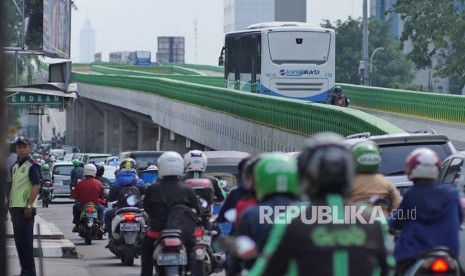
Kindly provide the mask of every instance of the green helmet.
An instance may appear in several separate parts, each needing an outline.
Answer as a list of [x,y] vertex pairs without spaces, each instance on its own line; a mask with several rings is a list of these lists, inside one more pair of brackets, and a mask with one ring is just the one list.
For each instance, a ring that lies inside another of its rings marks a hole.
[[35,159],[39,158],[39,154],[38,153],[34,153],[33,155],[33,159]]
[[78,167],[80,164],[80,160],[79,159],[76,159],[72,160],[72,163],[74,167]]
[[45,171],[50,171],[50,168],[48,164],[44,164],[42,167],[42,171],[47,172]]
[[356,159],[357,169],[357,173],[376,173],[380,167],[381,161],[381,153],[379,147],[373,142],[369,140],[357,143],[353,148],[353,151]]
[[298,195],[299,189],[297,179],[297,165],[296,160],[282,153],[267,153],[261,155],[261,160],[256,165],[254,171],[255,187],[257,198],[261,201],[268,195],[276,193],[288,193]]

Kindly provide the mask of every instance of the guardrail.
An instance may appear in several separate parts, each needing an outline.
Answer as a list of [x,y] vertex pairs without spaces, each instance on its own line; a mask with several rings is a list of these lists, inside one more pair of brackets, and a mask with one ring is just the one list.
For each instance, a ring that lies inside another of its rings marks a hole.
[[360,86],[348,84],[340,84],[344,92],[349,98],[351,102],[354,106],[376,110],[414,116],[424,118],[455,123],[465,124],[465,96],[418,92],[403,90],[392,89],[373,87]]
[[266,125],[290,132],[307,135],[323,131],[331,131],[346,135],[367,131],[373,134],[400,133],[406,132],[383,120],[369,114],[349,108],[343,108],[322,104],[310,103],[294,100],[261,95],[181,81],[167,78],[155,78],[123,76],[93,75],[73,73],[73,81],[96,85],[124,88],[149,93],[153,93],[174,100],[180,101],[236,116],[248,120]]
[[[200,84],[208,85],[216,87],[224,87],[224,81],[223,77],[215,76],[193,75],[175,75],[168,73],[174,69],[178,69],[171,67],[151,67],[123,66],[119,66],[115,68],[111,66],[92,65],[92,71],[97,72],[103,74],[111,75],[132,76],[139,76],[157,78],[166,78],[178,80],[188,82]],[[157,71],[156,68],[164,68],[165,70],[161,69]],[[166,73],[159,73],[161,72],[168,72]],[[124,68],[130,68],[128,69],[122,69]]]

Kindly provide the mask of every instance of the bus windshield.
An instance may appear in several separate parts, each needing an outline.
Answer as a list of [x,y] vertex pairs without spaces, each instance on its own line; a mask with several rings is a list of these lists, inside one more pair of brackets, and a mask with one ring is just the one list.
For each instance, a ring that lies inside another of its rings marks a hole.
[[330,51],[331,34],[327,32],[299,31],[288,31],[284,32],[278,31],[268,33],[268,40],[270,52],[270,57],[273,62],[278,64],[289,63],[321,64],[325,63],[329,57]]

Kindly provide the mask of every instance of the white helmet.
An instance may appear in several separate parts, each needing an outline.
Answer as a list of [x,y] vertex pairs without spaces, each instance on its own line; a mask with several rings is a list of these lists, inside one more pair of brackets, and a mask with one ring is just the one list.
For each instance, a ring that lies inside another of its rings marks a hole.
[[440,163],[440,159],[436,153],[430,149],[426,148],[418,148],[410,153],[406,161],[406,166],[405,171],[407,175],[410,180],[417,179],[437,179],[439,175]]
[[184,169],[183,164],[184,162],[182,156],[178,153],[173,151],[169,151],[164,153],[157,159],[159,175],[160,177],[169,176],[179,176],[183,174]]
[[158,171],[158,167],[155,165],[151,165],[144,171]]
[[184,159],[184,163],[185,171],[188,172],[195,171],[199,171],[203,172],[206,170],[207,164],[207,158],[205,154],[202,151],[198,150],[192,150],[185,154]]
[[95,177],[97,172],[97,169],[95,165],[93,164],[86,164],[83,169],[83,175],[86,176],[90,176]]

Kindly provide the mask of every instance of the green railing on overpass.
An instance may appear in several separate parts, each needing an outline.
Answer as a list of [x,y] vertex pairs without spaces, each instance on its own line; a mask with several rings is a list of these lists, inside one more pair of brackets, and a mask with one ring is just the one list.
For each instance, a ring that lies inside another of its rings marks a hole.
[[162,77],[172,79],[188,82],[213,86],[218,87],[224,87],[224,81],[223,77],[215,76],[191,75],[172,75],[173,70],[179,70],[179,68],[167,67],[156,67],[152,66],[148,67],[126,65],[120,66],[110,66],[92,65],[92,71],[103,74],[111,75],[132,76],[154,77],[158,78]]
[[401,114],[442,121],[465,124],[465,96],[429,93],[373,87],[362,86],[346,84],[340,84],[344,92],[349,98],[351,102],[354,106],[364,108]]
[[352,109],[336,107],[328,105],[312,103],[261,95],[181,81],[167,78],[155,78],[123,76],[93,75],[73,73],[73,82],[84,83],[129,89],[149,93],[153,93],[170,99],[192,104],[213,110],[229,114],[245,119],[287,131],[306,135],[323,131],[331,131],[346,135],[361,132],[369,132],[373,134],[398,133],[405,131],[383,120],[363,112]]

